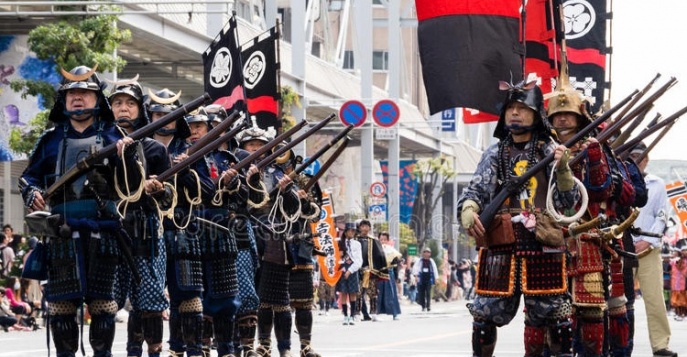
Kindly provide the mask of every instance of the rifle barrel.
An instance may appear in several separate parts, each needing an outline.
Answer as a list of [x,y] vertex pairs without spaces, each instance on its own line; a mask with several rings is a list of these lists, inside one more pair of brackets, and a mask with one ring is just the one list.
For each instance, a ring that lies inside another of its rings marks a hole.
[[648,128],[635,137],[619,147],[615,152],[619,155],[630,149],[642,140],[653,133],[671,123],[680,118],[683,114],[687,113],[687,106],[681,109],[669,117],[663,120]]
[[310,190],[315,184],[319,179],[329,168],[336,160],[347,146],[351,138],[347,137],[344,140],[328,160],[323,164],[318,172],[308,181],[303,189],[305,192],[309,192]]
[[[113,143],[80,160],[59,177],[60,178],[47,189],[44,195],[46,200],[55,193],[58,189],[77,177],[78,175],[92,167],[95,163],[114,154],[117,150],[116,143]],[[157,130],[195,109],[212,98],[206,92],[203,95],[165,115],[159,119],[140,128],[128,135],[132,140],[137,140],[151,135]]]
[[[532,177],[538,172],[546,168],[554,159],[554,154],[549,154],[532,167],[521,175],[513,178],[504,184],[500,191],[488,205],[484,209],[480,215],[480,220],[485,227],[489,226],[497,212],[508,197],[512,194],[511,189],[519,187]],[[624,99],[577,133],[562,145],[570,147],[586,136],[593,129],[606,120],[618,110],[627,104],[639,91],[635,89],[631,94]]]
[[187,153],[189,156],[217,138],[233,125],[233,124],[240,116],[240,112],[234,110],[230,115],[214,127],[205,135],[194,143],[190,148],[189,146]]

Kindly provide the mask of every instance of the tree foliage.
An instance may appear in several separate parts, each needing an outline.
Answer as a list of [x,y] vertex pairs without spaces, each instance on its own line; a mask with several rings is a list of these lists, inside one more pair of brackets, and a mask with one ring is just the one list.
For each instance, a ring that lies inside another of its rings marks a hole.
[[[123,43],[131,39],[131,31],[118,29],[115,24],[117,20],[117,15],[99,15],[85,18],[73,16],[65,18],[60,21],[39,26],[29,32],[28,45],[30,50],[34,52],[37,58],[54,62],[56,71],[62,68],[68,71],[76,66],[83,65],[91,67],[98,64],[98,72],[109,71],[119,72],[125,67],[126,61],[120,57],[115,56],[115,50]],[[44,110],[31,120],[28,130],[24,131],[18,128],[12,128],[10,135],[9,146],[16,153],[29,154],[40,134],[48,125],[48,116]],[[53,84],[43,80],[30,79],[14,80],[10,86],[15,92],[19,92],[24,100],[31,95],[40,99],[43,108],[52,108],[56,95],[56,89]]]
[[[418,241],[418,248],[422,249],[427,241],[432,235],[432,216],[444,193],[444,185],[457,174],[452,166],[450,161],[443,157],[419,159],[414,167],[413,173],[418,181],[418,194],[415,201],[416,211],[420,213],[418,218],[419,224],[416,225]],[[435,196],[434,187],[440,187],[439,193]]]

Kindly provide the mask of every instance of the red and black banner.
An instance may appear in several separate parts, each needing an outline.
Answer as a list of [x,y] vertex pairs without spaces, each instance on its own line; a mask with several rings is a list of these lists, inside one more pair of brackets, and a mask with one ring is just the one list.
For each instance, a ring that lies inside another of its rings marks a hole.
[[272,127],[278,131],[281,126],[278,103],[280,96],[278,81],[279,80],[280,64],[278,56],[279,33],[275,27],[241,46],[241,56],[243,64],[243,75],[246,92],[246,101],[250,115],[255,117],[256,122],[259,127],[266,130]]
[[243,78],[242,73],[240,51],[238,47],[236,18],[232,16],[228,23],[207,49],[202,55],[204,67],[204,89],[211,97],[215,104],[220,104],[229,112],[231,109],[244,110],[245,106],[244,99]]
[[519,39],[521,0],[415,0],[418,19],[418,38],[423,75],[431,114],[447,109],[459,107],[478,110],[480,114],[487,114],[486,117],[476,114],[472,116],[472,122],[497,119],[500,105],[506,95],[499,90],[498,81],[518,82],[522,80],[521,45]]
[[[605,99],[605,92],[610,86],[606,79],[606,57],[610,52],[606,44],[606,1],[566,0],[529,0],[526,9],[526,72],[535,74],[541,80],[540,85],[543,93],[550,93],[558,75],[558,67],[556,62],[560,60],[560,47],[561,41],[565,35],[570,84],[587,97],[595,98],[591,112],[596,112]],[[563,17],[559,14],[562,7]]]

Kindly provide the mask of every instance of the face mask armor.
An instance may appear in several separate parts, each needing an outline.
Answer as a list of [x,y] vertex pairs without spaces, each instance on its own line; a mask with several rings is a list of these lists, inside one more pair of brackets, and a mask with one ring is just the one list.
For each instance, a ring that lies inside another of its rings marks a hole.
[[[50,113],[49,120],[56,123],[61,122],[74,115],[80,115],[86,113],[92,113],[93,117],[108,121],[113,121],[114,117],[109,104],[102,90],[107,86],[103,81],[102,83],[96,73],[97,67],[97,63],[92,69],[86,66],[77,66],[68,72],[61,68],[61,73],[64,78],[57,94],[55,104]],[[66,92],[73,89],[79,89],[92,91],[96,92],[97,98],[96,104],[94,108],[85,109],[69,112],[66,109]]]
[[137,129],[148,124],[150,122],[143,104],[144,101],[142,88],[138,82],[139,75],[136,75],[133,79],[127,80],[122,80],[115,82],[113,82],[114,88],[111,92],[108,98],[111,103],[116,95],[127,95],[132,98],[138,103],[139,115],[137,118],[131,120],[115,118],[118,124],[125,122],[129,122],[133,128]]
[[551,127],[547,119],[543,101],[543,96],[541,90],[534,81],[526,83],[524,81],[514,85],[513,84],[501,81],[500,86],[500,90],[507,90],[507,95],[503,103],[500,114],[499,120],[495,129],[493,136],[501,140],[505,138],[509,135],[510,131],[505,124],[505,118],[508,105],[514,102],[520,102],[535,112],[533,124],[530,128],[526,128],[526,130],[539,132],[540,135],[551,136]]
[[[165,88],[153,93],[149,88],[148,97],[145,102],[145,106],[149,116],[152,121],[153,113],[170,113],[183,105],[179,102],[182,92],[175,93],[168,89]],[[176,120],[176,129],[168,129],[164,128],[158,129],[155,133],[162,136],[168,136],[173,135],[181,139],[187,139],[191,134],[190,129],[184,117],[181,117]]]

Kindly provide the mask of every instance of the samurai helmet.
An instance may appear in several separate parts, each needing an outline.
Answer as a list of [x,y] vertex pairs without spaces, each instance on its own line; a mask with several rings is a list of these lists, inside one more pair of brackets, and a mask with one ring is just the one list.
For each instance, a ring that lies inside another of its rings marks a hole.
[[168,89],[165,88],[154,93],[149,89],[148,94],[148,101],[147,105],[148,111],[152,112],[156,112],[169,113],[182,106],[179,100],[181,96],[182,92],[175,93]]
[[108,98],[111,103],[115,96],[120,95],[127,95],[133,98],[138,103],[139,111],[139,117],[130,120],[115,118],[118,123],[122,121],[131,121],[134,128],[138,128],[148,124],[149,120],[148,116],[143,104],[143,91],[141,86],[138,82],[139,75],[136,75],[134,78],[126,80],[120,80],[115,82],[111,82],[114,86]]
[[209,126],[210,126],[210,122],[208,116],[203,113],[199,111],[194,111],[194,112],[187,114],[189,115],[184,116],[184,118],[188,124],[195,123],[204,123]]
[[556,85],[556,90],[545,95],[543,99],[548,100],[547,116],[551,118],[558,113],[572,113],[576,114],[578,119],[577,124],[578,129],[586,126],[591,123],[591,119],[588,114],[584,106],[587,99],[570,84],[567,62],[566,56],[561,56],[561,67]]
[[222,121],[226,119],[228,115],[225,109],[222,105],[216,104],[212,104],[207,106],[199,108],[198,111],[203,114],[207,116],[211,123],[217,123]]
[[533,124],[528,130],[538,132],[546,136],[551,136],[551,127],[547,119],[544,107],[543,95],[540,88],[537,86],[535,81],[526,82],[524,81],[514,84],[501,81],[499,89],[508,91],[502,106],[499,119],[496,127],[494,131],[493,136],[499,139],[505,139],[509,134],[510,130],[506,127],[505,120],[508,105],[514,102],[520,102],[529,108],[534,111],[535,116]]
[[[90,112],[97,118],[107,121],[113,121],[114,119],[109,103],[102,90],[107,86],[104,82],[101,82],[96,72],[97,64],[92,68],[82,65],[74,68],[68,72],[61,68],[61,73],[64,78],[57,92],[57,96],[55,104],[50,113],[49,120],[53,122],[61,122],[75,114]],[[84,109],[73,112],[66,112],[66,92],[73,89],[81,89],[96,92],[97,98],[96,106],[94,108]]]
[[239,147],[243,147],[245,143],[254,140],[258,140],[264,143],[268,143],[269,141],[273,139],[266,131],[258,127],[254,126],[242,131],[239,135]]

